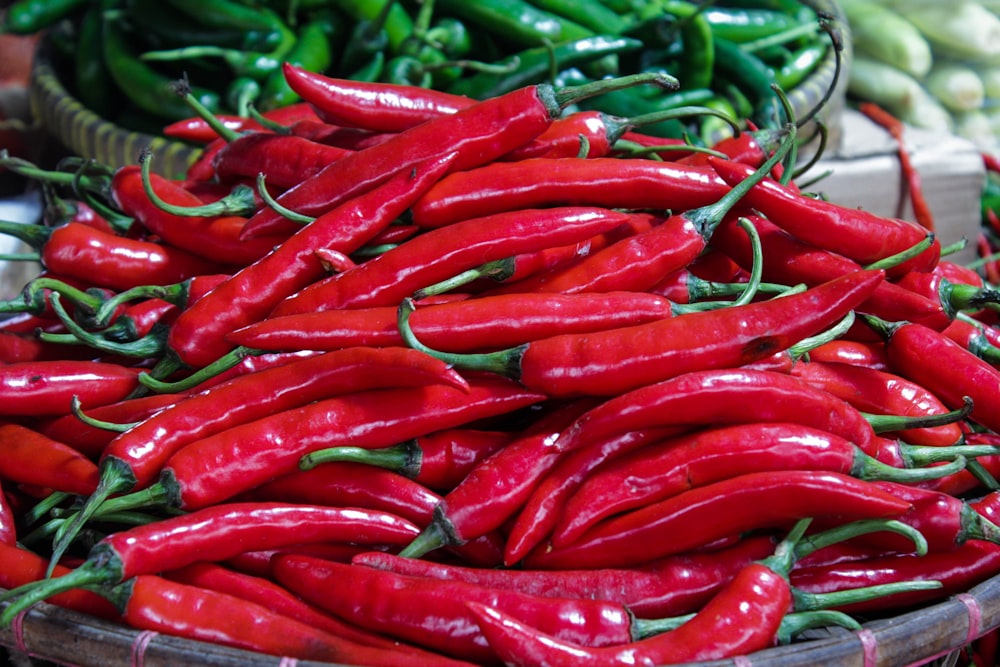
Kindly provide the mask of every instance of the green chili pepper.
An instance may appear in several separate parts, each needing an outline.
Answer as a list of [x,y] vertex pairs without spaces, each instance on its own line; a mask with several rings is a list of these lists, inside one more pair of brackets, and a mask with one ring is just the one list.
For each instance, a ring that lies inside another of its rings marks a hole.
[[280,28],[282,23],[277,14],[270,10],[255,8],[234,0],[167,0],[168,3],[178,11],[184,13],[193,21],[205,26],[216,28],[243,30],[275,30]]
[[715,42],[716,54],[716,70],[735,84],[744,92],[753,105],[754,110],[751,119],[759,128],[780,128],[784,123],[784,113],[779,99],[772,87],[776,82],[773,71],[756,56],[745,52],[736,44],[727,40],[716,38]]
[[775,79],[778,85],[784,90],[789,90],[798,85],[816,69],[826,56],[830,44],[821,41],[817,41],[808,44],[792,52],[788,61],[775,71]]
[[598,0],[533,0],[532,4],[539,8],[575,22],[598,33],[618,35],[624,32],[628,25],[626,18],[619,13],[605,6]]
[[380,80],[391,83],[430,88],[432,84],[431,72],[426,68],[425,64],[415,57],[408,55],[400,55],[387,61]]
[[382,52],[377,52],[372,57],[369,62],[364,64],[360,67],[352,72],[346,73],[347,78],[358,81],[373,82],[380,80],[385,67],[385,54]]
[[254,104],[261,94],[261,88],[260,84],[256,79],[244,76],[233,79],[226,88],[225,93],[225,102],[228,107],[238,115],[242,117],[248,117],[250,112],[250,106]]
[[734,8],[720,7],[716,5],[702,12],[712,31],[714,36],[738,43],[742,43],[756,40],[800,27],[802,23],[794,16],[779,10],[767,9]]
[[[333,12],[320,12],[301,28],[296,42],[286,55],[285,61],[309,71],[324,72],[333,65],[333,50],[332,45],[344,27],[339,15]],[[300,100],[299,96],[288,85],[282,70],[279,68],[269,74],[263,84],[258,106],[263,110],[267,110],[289,105]]]
[[452,17],[443,17],[436,20],[427,32],[426,39],[450,59],[464,58],[472,52],[472,38],[468,29],[462,21]]
[[693,89],[710,87],[716,58],[714,38],[711,28],[703,13],[703,8],[693,3],[680,0],[661,0],[662,14],[648,14],[640,17],[642,21],[667,21],[667,26],[661,25],[656,26],[667,41],[680,40],[682,47],[678,55],[679,63],[678,77],[682,88]]
[[144,36],[144,42],[152,48],[161,49],[178,48],[186,46],[211,44],[218,47],[227,48],[250,49],[257,48],[260,41],[260,31],[243,31],[232,28],[217,28],[204,26],[196,21],[192,21],[183,13],[175,11],[160,0],[127,0],[124,9],[128,12],[129,20],[136,32]]
[[500,35],[506,41],[526,47],[541,46],[548,42],[554,44],[592,36],[595,32],[574,21],[557,16],[523,0],[437,0],[439,6],[450,14],[490,32]]
[[104,24],[101,5],[96,4],[87,8],[79,22],[73,70],[75,88],[74,93],[77,99],[86,107],[101,117],[108,118],[113,110],[116,99],[120,94],[116,89],[102,54]]
[[497,65],[516,65],[512,72],[506,73],[481,72],[458,81],[449,88],[449,92],[479,99],[496,96],[526,85],[547,81],[554,64],[556,71],[594,61],[610,54],[618,54],[642,49],[642,42],[633,38],[597,35],[554,45],[550,48],[542,47],[529,48],[495,63]]
[[385,52],[389,46],[389,40],[386,23],[392,10],[396,5],[394,1],[385,3],[375,17],[371,19],[363,18],[356,21],[346,41],[345,47],[340,59],[339,68],[343,71],[349,72],[370,61],[375,54]]
[[394,53],[412,34],[413,28],[413,20],[406,10],[395,0],[334,0],[334,5],[354,21],[369,20],[375,20],[384,9],[386,4],[390,4],[383,26],[389,42],[389,50]]
[[4,15],[0,32],[27,35],[39,32],[72,15],[77,11],[87,6],[89,0],[18,0],[8,6]]

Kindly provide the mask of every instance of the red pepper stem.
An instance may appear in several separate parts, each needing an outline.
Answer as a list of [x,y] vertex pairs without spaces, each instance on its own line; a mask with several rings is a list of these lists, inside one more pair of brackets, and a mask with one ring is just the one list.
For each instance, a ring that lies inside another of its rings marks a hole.
[[181,79],[173,82],[171,87],[176,94],[184,99],[198,117],[202,118],[216,133],[219,137],[223,138],[226,142],[230,142],[242,135],[240,133],[227,126],[206,107],[202,104],[192,92],[189,82],[185,79]]
[[[57,291],[50,295],[49,301],[54,312],[76,341],[81,342],[97,350],[130,357],[151,358],[161,357],[166,348],[166,330],[154,328],[153,332],[139,339],[125,343],[113,342],[86,330],[67,313],[61,302],[61,296]],[[44,341],[57,342],[61,339],[56,335],[49,334],[43,331],[38,333],[38,338]]]
[[300,459],[299,466],[300,470],[309,470],[324,463],[335,462],[348,462],[361,463],[391,470],[408,477],[414,477],[419,470],[422,452],[416,440],[410,440],[390,447],[371,449],[344,446],[319,450],[306,455]]
[[525,344],[495,352],[470,354],[444,352],[431,349],[417,339],[409,324],[409,317],[416,308],[413,299],[406,297],[398,308],[398,328],[406,344],[411,347],[459,368],[476,371],[486,371],[517,380],[520,375],[520,361],[529,345]]
[[916,428],[930,428],[960,422],[970,414],[974,406],[971,398],[964,397],[964,404],[962,408],[939,414],[915,416],[897,415],[885,415],[865,413],[865,417],[876,433],[892,432]]
[[418,290],[413,293],[412,298],[417,300],[446,293],[476,280],[487,278],[499,282],[503,282],[514,274],[516,267],[516,261],[514,257],[510,257],[485,263],[479,266],[460,273],[450,278]]
[[239,216],[249,216],[258,210],[253,188],[242,184],[235,186],[229,194],[218,200],[207,204],[196,206],[179,206],[168,203],[159,197],[152,185],[150,164],[152,160],[152,152],[147,149],[142,152],[139,158],[141,169],[143,187],[147,196],[156,207],[172,215],[194,217]]
[[865,602],[892,595],[913,592],[933,590],[942,588],[942,582],[935,580],[913,580],[909,581],[896,582],[823,593],[809,593],[792,587],[793,608],[798,611],[807,611],[838,607]]
[[966,466],[966,459],[963,455],[954,456],[943,465],[927,467],[897,467],[884,463],[857,449],[853,467],[851,474],[859,479],[892,481],[907,484],[938,479],[964,470]]
[[174,393],[188,390],[237,365],[246,357],[262,354],[266,351],[239,346],[185,378],[170,382],[158,379],[156,372],[142,373],[138,376],[139,383],[145,387],[158,393]]
[[928,547],[925,537],[915,528],[901,521],[893,519],[870,519],[849,522],[802,538],[795,544],[794,560],[798,561],[815,552],[827,547],[859,536],[876,532],[890,531],[904,536],[913,541],[916,554],[921,555],[926,554]]
[[314,217],[298,213],[289,209],[276,200],[270,193],[266,186],[266,179],[265,174],[259,173],[256,179],[257,192],[265,204],[283,217],[293,222],[301,224],[308,224],[314,221]]
[[0,601],[11,601],[0,615],[0,627],[6,628],[10,626],[18,614],[32,606],[62,592],[77,588],[119,583],[122,573],[122,565],[110,551],[102,551],[99,558],[89,559],[75,569],[59,577],[43,579],[14,588],[0,595]]
[[786,140],[782,142],[769,158],[752,173],[731,189],[716,202],[700,208],[693,209],[683,214],[688,219],[698,228],[700,233],[707,242],[714,231],[721,223],[725,217],[754,186],[768,176],[772,169],[784,159],[795,143],[795,134],[794,125],[789,124],[785,125]]
[[645,72],[618,77],[593,81],[576,86],[572,86],[558,89],[548,84],[539,84],[536,88],[539,98],[547,109],[553,118],[558,117],[563,109],[585,99],[639,85],[652,84],[664,89],[671,90],[678,88],[679,83],[676,78],[661,72]]
[[889,269],[898,266],[911,259],[918,256],[928,249],[934,242],[936,236],[932,233],[928,233],[923,240],[911,247],[899,253],[884,258],[872,263],[865,267],[867,269]]

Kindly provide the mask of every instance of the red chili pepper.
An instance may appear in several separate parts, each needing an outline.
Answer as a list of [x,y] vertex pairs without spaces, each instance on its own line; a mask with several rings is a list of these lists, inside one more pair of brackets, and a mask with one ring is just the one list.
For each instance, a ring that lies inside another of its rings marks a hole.
[[[352,462],[330,462],[310,470],[291,473],[271,481],[252,491],[250,495],[253,499],[330,506],[356,507],[387,512],[403,518],[422,528],[432,520],[434,507],[440,502],[441,496],[415,481],[395,472]],[[502,561],[502,548],[495,539],[480,539],[452,550],[466,562],[486,567],[496,566]]]
[[[417,309],[410,318],[415,336],[430,347],[457,352],[467,352],[513,346],[559,333],[584,333],[658,320],[672,315],[672,304],[662,297],[640,292],[567,294],[523,293],[478,297],[474,299],[430,305]],[[405,344],[397,326],[397,309],[394,305],[370,308],[335,309],[271,317],[233,332],[227,338],[234,344],[262,350],[291,350],[302,349],[325,350],[354,346],[393,346]]]
[[991,339],[988,333],[992,328],[984,326],[979,326],[967,320],[955,319],[942,333],[975,355],[996,366],[1000,363],[1000,347],[996,344],[1000,341],[995,336]]
[[[197,116],[191,118],[175,121],[163,127],[161,131],[165,136],[184,141],[207,144],[220,138],[215,128],[204,119]],[[217,121],[233,132],[241,132],[253,130],[258,131],[262,129],[261,125],[255,120],[249,117],[226,114],[214,114]]]
[[1,424],[0,429],[0,480],[33,485],[73,494],[84,495],[91,493],[96,487],[98,476],[97,467],[92,461],[74,449],[25,426],[17,424]]
[[278,305],[271,313],[272,317],[321,310],[395,305],[418,290],[451,277],[458,272],[474,268],[485,262],[501,259],[517,254],[580,241],[623,225],[628,218],[623,214],[607,209],[584,207],[561,207],[546,209],[524,209],[463,221],[444,229],[427,232],[352,269],[313,283]]
[[970,418],[991,430],[1000,430],[1000,371],[943,334],[918,324],[881,322],[868,318],[886,340],[886,347],[890,362],[897,373],[926,388],[940,398],[943,403],[953,409],[962,407],[967,396],[973,400]]
[[783,575],[760,563],[754,563],[745,567],[691,619],[676,629],[635,642],[602,648],[583,647],[548,636],[511,615],[473,601],[467,603],[477,617],[482,631],[497,656],[508,664],[524,666],[542,664],[558,667],[627,665],[631,667],[706,661],[748,654],[774,645],[780,624],[793,602],[790,587]]
[[69,223],[57,228],[11,223],[21,232],[18,237],[40,249],[42,263],[49,272],[86,281],[92,285],[122,291],[142,284],[172,284],[194,276],[218,272],[219,263],[199,257],[187,251],[160,243],[123,237],[81,223]]
[[204,641],[276,656],[342,663],[395,665],[399,667],[437,664],[427,659],[410,653],[360,644],[275,612],[269,608],[240,598],[201,587],[178,583],[155,575],[141,574],[115,587],[111,593],[122,612],[122,620],[133,628]]
[[217,562],[247,551],[313,542],[348,541],[375,544],[403,544],[420,531],[413,524],[389,513],[353,508],[246,502],[221,504],[109,534],[92,547],[85,561],[71,573],[57,579],[47,579],[16,589],[11,593],[12,602],[0,615],[0,626],[6,626],[20,610],[60,592],[84,586],[111,586],[140,575],[172,570],[200,561]]
[[[642,83],[653,83],[669,87],[677,83],[672,78],[641,74],[614,79],[602,79],[589,84],[558,90],[547,84],[528,86],[503,95],[480,101],[455,113],[434,118],[395,135],[386,141],[336,161],[317,174],[301,182],[276,198],[282,206],[306,215],[319,215],[351,197],[368,190],[395,174],[428,160],[435,160],[448,153],[456,156],[449,171],[461,171],[487,163],[522,145],[544,131],[566,106],[604,92]],[[248,224],[246,234],[259,234],[268,230],[272,224],[284,222],[276,212],[266,209],[254,215]]]
[[[154,481],[174,454],[190,444],[246,424],[330,397],[382,387],[419,386],[443,382],[460,394],[468,386],[465,380],[439,362],[419,353],[403,348],[353,348],[303,359],[248,375],[243,375],[167,406],[117,437],[102,451],[100,462],[100,483],[65,533],[63,540],[55,549],[59,553],[109,496],[147,487]],[[277,435],[260,432],[268,437]]]
[[[752,188],[743,199],[744,204],[757,210],[765,217],[800,240],[845,256],[861,264],[868,264],[905,251],[926,240],[928,231],[914,222],[881,216],[869,212],[806,196],[784,186],[772,179],[765,179]],[[939,242],[935,239],[931,247],[918,256],[895,267],[890,271],[890,275],[901,275],[910,270],[929,270],[938,262],[941,250]],[[753,172],[753,168],[734,161],[710,158],[710,162],[717,173],[727,182],[734,186]]]
[[646,154],[652,153],[653,157],[667,161],[676,161],[693,154],[694,151],[688,149],[690,142],[682,138],[666,138],[630,130],[622,135],[615,147],[615,154],[623,154],[627,156],[636,152],[633,148],[636,147]]
[[810,350],[809,357],[812,361],[844,363],[880,370],[888,370],[889,366],[884,344],[880,343],[840,339],[830,341]]
[[[0,547],[12,547],[16,546],[17,540],[17,526],[13,508],[2,487],[4,485],[0,483]],[[6,586],[8,585],[0,582],[0,585]]]
[[229,142],[214,155],[213,164],[217,178],[225,182],[247,178],[255,178],[262,173],[267,185],[284,189],[292,187],[318,172],[332,162],[352,153],[351,150],[317,142],[302,136],[258,132],[242,135]]
[[588,598],[558,598],[534,596],[510,590],[483,587],[462,582],[401,575],[389,571],[332,562],[306,556],[277,555],[272,565],[273,577],[294,593],[344,619],[349,619],[367,629],[403,639],[457,658],[482,663],[495,661],[495,657],[466,606],[471,600],[503,609],[566,640],[589,646],[607,646],[635,640],[651,624],[634,618],[626,607],[618,603]]
[[440,655],[427,653],[421,650],[364,630],[355,624],[344,622],[297,597],[289,591],[271,580],[234,571],[224,566],[212,563],[196,563],[164,574],[165,578],[179,583],[223,593],[267,608],[275,612],[300,621],[320,630],[362,645],[420,655],[425,658],[442,659]]
[[[559,335],[485,355],[434,353],[459,367],[490,370],[517,378],[524,386],[541,391],[552,397],[580,395],[612,396],[691,371],[739,366],[765,358],[831,326],[866,299],[885,276],[882,271],[859,271],[793,295],[714,311],[696,312],[651,323],[582,335]],[[404,303],[401,313],[401,329],[411,345],[420,345],[405,329],[407,310],[413,303]]]
[[[918,417],[946,414],[950,410],[936,395],[923,386],[893,373],[842,363],[828,363],[811,361],[796,364],[792,371],[794,375],[844,400],[863,412],[881,415],[892,415]],[[963,435],[961,427],[956,423],[901,431],[897,435],[906,442],[917,445],[934,446],[948,446],[961,442]]]
[[910,509],[910,503],[882,490],[874,484],[838,473],[803,470],[747,473],[692,489],[667,499],[603,522],[590,530],[574,543],[560,548],[540,548],[524,560],[525,566],[545,568],[573,567],[577,568],[629,566],[706,545],[719,538],[749,530],[775,526],[806,517],[836,517],[841,521],[865,518],[898,517]]
[[478,168],[451,173],[413,205],[412,214],[414,223],[426,228],[442,227],[459,221],[512,209],[564,205],[587,205],[614,208],[685,211],[713,203],[731,189],[711,168],[641,159],[590,158],[528,159],[515,162],[494,162]]
[[360,150],[383,142],[392,137],[394,133],[388,133],[376,132],[353,127],[344,127],[317,120],[303,120],[295,123],[287,128],[287,134],[300,137],[323,144],[353,151]]
[[85,409],[116,402],[123,399],[139,387],[138,380],[139,369],[122,366],[114,363],[83,360],[51,360],[0,365],[0,414],[19,416],[61,415],[70,413],[74,396],[78,398],[81,407]]
[[353,557],[352,563],[408,575],[465,582],[487,587],[513,590],[532,595],[551,597],[603,599],[626,605],[638,618],[656,618],[689,613],[698,609],[746,564],[771,554],[775,543],[769,536],[755,536],[742,539],[730,546],[666,557],[640,568],[580,570],[529,570],[518,568],[479,568],[404,557],[383,552],[367,551]]
[[481,461],[507,445],[517,437],[517,433],[465,428],[454,428],[430,433],[387,448],[375,449],[356,447],[335,447],[316,451],[302,458],[299,465],[303,469],[325,463],[345,461],[383,467],[407,477],[428,488],[443,491],[451,490]]
[[335,78],[294,66],[285,66],[284,73],[288,84],[303,100],[311,105],[322,119],[329,123],[384,132],[401,132],[429,120],[451,115],[476,103],[474,99],[421,87],[399,84],[375,83]]
[[901,168],[902,175],[906,182],[915,219],[925,228],[931,231],[935,230],[934,217],[924,196],[920,173],[912,163],[905,141],[906,125],[900,120],[873,102],[862,102],[857,108],[870,119],[884,128],[893,138],[897,145],[897,153]]
[[658,502],[691,489],[747,473],[788,470],[810,470],[835,472],[868,480],[893,480],[914,482],[946,474],[930,468],[898,468],[881,462],[860,450],[854,443],[828,432],[798,424],[757,422],[701,430],[691,434],[674,437],[628,454],[595,471],[566,503],[550,540],[557,547],[571,545],[602,520]]
[[[0,587],[10,589],[46,579],[49,564],[48,560],[28,549],[4,542],[0,542]],[[120,621],[120,614],[113,604],[96,592],[79,589],[69,589],[48,599],[49,604],[101,618]],[[57,578],[71,572],[70,568],[57,564],[50,576]]]
[[[761,130],[742,131],[738,134],[724,138],[710,146],[714,152],[724,154],[731,160],[752,166],[757,167],[764,163],[780,144],[784,135],[780,130],[767,129]],[[695,152],[690,155],[679,158],[678,162],[694,164],[709,164],[708,156],[712,153],[702,152]]]
[[[802,242],[767,219],[754,215],[744,216],[757,230],[763,254],[767,261],[762,263],[762,280],[791,285],[800,283],[813,286],[862,268],[860,264],[836,253]],[[885,319],[917,321],[940,330],[949,324],[953,316],[949,303],[936,296],[931,297],[908,290],[892,282],[886,281],[879,285],[870,297],[858,307],[858,311],[876,314]],[[739,265],[748,270],[753,266],[753,252],[746,233],[737,223],[736,217],[732,216],[722,224],[713,236],[713,244],[734,259]]]
[[361,247],[392,222],[411,205],[413,200],[435,181],[448,166],[452,158],[447,157],[415,170],[415,175],[404,172],[375,189],[336,208],[312,222],[259,260],[241,270],[181,314],[172,326],[168,342],[178,358],[187,365],[198,368],[211,363],[231,349],[224,336],[241,327],[262,319],[282,300],[324,275],[322,263],[314,254],[318,248],[327,248],[348,254]]

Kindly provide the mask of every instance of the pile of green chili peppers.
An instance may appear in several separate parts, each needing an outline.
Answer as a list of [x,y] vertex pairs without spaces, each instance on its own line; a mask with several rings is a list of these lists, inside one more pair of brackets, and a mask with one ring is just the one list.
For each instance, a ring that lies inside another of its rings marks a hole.
[[[3,17],[2,31],[25,34],[46,30],[54,49],[64,84],[88,108],[125,128],[156,132],[167,122],[193,116],[190,105],[171,91],[171,83],[185,77],[199,101],[213,112],[246,115],[253,109],[265,111],[298,101],[283,79],[280,63],[286,61],[337,77],[419,85],[484,99],[541,80],[566,85],[639,71],[662,70],[676,77],[682,86],[676,92],[629,90],[588,102],[589,107],[620,116],[634,116],[674,107],[702,105],[761,127],[778,125],[773,83],[788,91],[806,79],[826,55],[830,45],[811,3],[789,0],[286,0],[15,0]],[[710,143],[729,127],[715,116],[705,116],[687,121],[669,121],[646,129],[649,133]]]

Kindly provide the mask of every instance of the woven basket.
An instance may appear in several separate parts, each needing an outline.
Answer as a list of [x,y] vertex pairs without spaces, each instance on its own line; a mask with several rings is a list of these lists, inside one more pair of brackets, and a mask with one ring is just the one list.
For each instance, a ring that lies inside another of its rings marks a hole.
[[54,66],[47,41],[42,39],[35,56],[29,84],[29,98],[33,116],[51,137],[55,138],[73,155],[93,160],[114,168],[137,163],[141,151],[148,147],[156,155],[153,170],[168,178],[183,178],[188,168],[202,152],[200,148],[164,137],[128,130],[106,120],[86,107],[65,88]]

